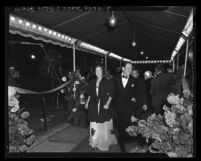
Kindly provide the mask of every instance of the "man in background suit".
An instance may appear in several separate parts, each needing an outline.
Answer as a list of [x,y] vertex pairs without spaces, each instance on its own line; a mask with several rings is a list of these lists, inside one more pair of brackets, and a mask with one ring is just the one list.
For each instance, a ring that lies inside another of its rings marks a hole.
[[114,119],[115,126],[117,127],[119,135],[117,136],[119,147],[120,145],[121,152],[125,152],[125,142],[129,137],[127,133],[126,132],[126,128],[130,125],[131,121],[131,118],[133,118],[135,109],[137,108],[137,82],[131,75],[130,77],[132,70],[132,64],[129,62],[125,62],[123,67],[122,68],[122,73],[121,73],[114,78],[115,89],[114,106],[114,110],[116,115]]
[[153,113],[159,114],[163,114],[163,106],[167,101],[167,97],[170,92],[171,88],[170,88],[171,86],[174,82],[173,78],[170,74],[166,73],[162,73],[164,72],[164,68],[163,64],[158,64],[156,68],[155,67],[156,72],[156,76],[155,78],[151,80],[151,86],[150,93],[152,96],[152,101]]
[[146,90],[145,83],[143,79],[139,78],[139,73],[137,69],[136,68],[134,69],[133,70],[131,74],[137,82],[137,89],[138,87],[137,98],[138,106],[135,112],[135,116],[139,119],[142,119],[142,114],[143,116],[144,111],[147,111],[147,103]]

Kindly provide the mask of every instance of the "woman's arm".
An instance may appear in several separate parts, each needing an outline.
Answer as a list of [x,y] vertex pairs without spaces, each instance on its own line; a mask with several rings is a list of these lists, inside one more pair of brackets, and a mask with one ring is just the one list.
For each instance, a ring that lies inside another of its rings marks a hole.
[[183,92],[185,97],[188,98],[191,94],[188,83],[185,77],[183,75],[182,78],[182,82]]
[[85,105],[85,109],[88,109],[88,106],[91,96],[88,96],[88,98]]
[[104,105],[104,109],[108,109],[111,101],[112,99],[113,98],[109,96],[107,103]]
[[113,98],[109,96],[108,100],[106,104],[109,106],[112,99]]
[[113,97],[114,97],[115,88],[114,83],[111,79],[109,82],[108,80],[108,94],[109,96],[107,101],[104,107],[106,109],[108,109]]
[[88,96],[88,98],[86,102],[86,104],[88,104],[90,100],[91,96]]

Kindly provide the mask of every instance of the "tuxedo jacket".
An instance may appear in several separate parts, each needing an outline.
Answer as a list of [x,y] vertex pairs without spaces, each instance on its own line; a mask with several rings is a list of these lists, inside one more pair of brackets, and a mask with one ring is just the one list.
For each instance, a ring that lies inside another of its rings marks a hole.
[[125,87],[125,89],[122,82],[122,75],[120,74],[113,78],[113,79],[115,87],[114,102],[114,108],[115,112],[119,112],[134,113],[136,108],[137,108],[137,102],[132,101],[132,97],[133,98],[137,99],[137,80],[135,79],[131,76],[129,76],[128,81]]

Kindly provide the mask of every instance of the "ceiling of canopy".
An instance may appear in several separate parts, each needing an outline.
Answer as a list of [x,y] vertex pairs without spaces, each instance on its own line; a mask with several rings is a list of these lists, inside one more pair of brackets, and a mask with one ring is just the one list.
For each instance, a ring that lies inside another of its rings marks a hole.
[[[167,59],[169,60],[184,27],[188,19],[190,12],[193,7],[187,6],[169,6],[159,10],[152,10],[146,7],[142,10],[134,8],[129,10],[119,7],[119,10],[114,12],[115,17],[117,17],[117,26],[112,29],[108,26],[108,19],[111,15],[111,12],[107,11],[106,12],[90,11],[62,11],[43,12],[39,11],[35,12],[23,11],[12,11],[11,14],[15,15],[20,17],[42,25],[48,28],[56,31],[73,37],[77,39],[103,49],[114,53],[128,59],[135,60],[144,60],[147,55],[151,59]],[[133,37],[132,23],[134,24],[134,28],[136,43],[137,43],[136,47],[132,47],[131,44]],[[139,54],[143,50],[144,55]]]

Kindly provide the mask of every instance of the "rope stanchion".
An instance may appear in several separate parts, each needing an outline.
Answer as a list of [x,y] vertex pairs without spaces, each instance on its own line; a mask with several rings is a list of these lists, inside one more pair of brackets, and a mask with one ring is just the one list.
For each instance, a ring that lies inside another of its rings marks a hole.
[[43,114],[44,130],[47,131],[48,129],[47,125],[46,112],[46,100],[44,95],[46,94],[50,94],[55,92],[63,88],[68,85],[71,81],[71,80],[51,90],[46,91],[42,92],[38,92],[25,89],[24,89],[17,87],[12,86],[14,87],[12,88],[15,88],[16,92],[16,93],[23,94],[30,94],[39,95],[43,95],[42,98]]
[[46,102],[45,97],[42,98],[43,104],[43,112],[44,126],[44,130],[47,131],[48,130],[47,125],[46,112]]

